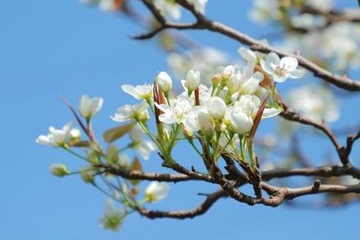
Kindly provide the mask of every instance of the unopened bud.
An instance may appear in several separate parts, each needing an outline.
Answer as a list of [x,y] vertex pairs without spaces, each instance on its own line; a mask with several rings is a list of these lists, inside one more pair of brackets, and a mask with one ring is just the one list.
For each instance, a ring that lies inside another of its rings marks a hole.
[[68,175],[71,173],[64,164],[52,164],[50,167],[50,171],[54,176],[61,177]]
[[166,94],[170,92],[172,87],[172,80],[170,76],[165,72],[162,71],[156,76],[155,81],[161,91]]

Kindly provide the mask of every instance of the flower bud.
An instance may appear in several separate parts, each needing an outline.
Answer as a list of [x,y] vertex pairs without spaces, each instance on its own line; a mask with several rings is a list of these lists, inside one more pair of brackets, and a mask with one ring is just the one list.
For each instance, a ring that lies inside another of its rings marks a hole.
[[93,184],[94,182],[94,176],[96,172],[90,167],[83,167],[85,168],[81,169],[80,174],[81,179],[86,183],[90,183]]
[[71,173],[64,164],[52,164],[50,167],[50,171],[54,176],[61,177],[68,175]]
[[189,70],[186,77],[186,86],[188,90],[193,91],[198,88],[198,87],[200,83],[200,73],[199,71]]
[[212,97],[209,99],[208,106],[209,112],[211,116],[212,117],[217,120],[218,120],[222,119],[225,115],[226,111],[226,105],[223,99],[219,97]]
[[170,76],[165,72],[162,71],[156,76],[155,81],[158,86],[163,93],[165,93],[165,94],[170,92],[172,87],[172,80]]

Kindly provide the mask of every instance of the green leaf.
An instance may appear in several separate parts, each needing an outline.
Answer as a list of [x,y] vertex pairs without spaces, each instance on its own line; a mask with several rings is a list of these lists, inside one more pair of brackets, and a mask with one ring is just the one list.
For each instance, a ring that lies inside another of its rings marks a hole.
[[[140,162],[138,158],[135,156],[133,161],[130,167],[130,170],[133,171],[142,171],[142,167]],[[140,182],[140,180],[130,180],[130,183],[134,186],[138,185]]]
[[112,128],[106,131],[103,135],[104,140],[108,143],[110,143],[120,138],[130,131],[134,126],[135,126],[136,122],[130,122],[128,124]]
[[114,167],[118,164],[119,160],[119,153],[117,147],[113,145],[110,145],[107,150],[106,157],[106,161],[109,165]]

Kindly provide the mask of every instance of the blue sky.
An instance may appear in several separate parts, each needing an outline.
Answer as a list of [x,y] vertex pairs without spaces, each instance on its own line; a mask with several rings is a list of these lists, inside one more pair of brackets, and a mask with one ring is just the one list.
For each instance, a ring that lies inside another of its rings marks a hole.
[[[281,206],[275,209],[261,206],[251,207],[226,199],[221,200],[205,215],[192,220],[148,220],[135,215],[127,218],[120,232],[114,233],[100,229],[99,222],[105,198],[101,193],[82,182],[77,176],[61,179],[50,176],[48,166],[55,162],[62,162],[75,167],[80,166],[78,160],[57,149],[36,145],[35,140],[38,135],[46,133],[49,125],[60,127],[73,118],[58,96],[63,95],[76,107],[79,96],[85,93],[94,96],[103,96],[105,100],[104,108],[94,120],[95,130],[101,131],[116,124],[108,118],[120,106],[132,100],[121,91],[120,85],[124,83],[139,84],[150,82],[158,71],[166,70],[166,55],[156,47],[154,41],[132,41],[129,36],[141,33],[141,29],[123,17],[108,14],[81,4],[75,0],[61,1],[18,1],[2,0],[0,4],[0,82],[0,102],[1,112],[0,119],[2,162],[0,210],[0,239],[22,239],[27,238],[40,240],[111,239],[198,239],[255,238],[300,239],[321,234],[323,239],[351,238],[358,223],[356,213],[360,211],[359,204],[328,210],[321,210]],[[254,25],[248,23],[246,13],[251,1],[240,1],[225,9],[219,1],[211,0],[207,10],[209,15],[254,36],[260,36],[262,29],[255,30]],[[191,208],[203,199],[195,195],[194,185],[186,184],[172,189],[169,199],[152,207],[180,209],[186,207]],[[235,57],[238,43],[208,32],[195,33],[201,43],[218,47]],[[160,165],[159,159],[150,160],[145,164],[154,170]]]

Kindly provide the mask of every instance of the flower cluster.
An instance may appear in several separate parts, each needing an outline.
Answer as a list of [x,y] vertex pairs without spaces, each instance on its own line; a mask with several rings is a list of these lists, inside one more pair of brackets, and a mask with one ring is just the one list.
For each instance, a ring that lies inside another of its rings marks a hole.
[[[111,117],[116,122],[135,121],[143,128],[146,133],[151,134],[146,124],[150,118],[149,112],[154,113],[157,124],[157,136],[152,137],[162,155],[171,157],[171,151],[178,140],[183,136],[190,141],[196,137],[205,138],[211,146],[217,146],[218,156],[224,151],[239,152],[238,139],[252,139],[258,125],[261,119],[276,116],[281,112],[281,108],[273,101],[266,100],[276,98],[273,83],[264,88],[261,84],[264,78],[271,79],[276,82],[283,82],[288,78],[300,78],[305,74],[304,70],[298,68],[297,59],[290,57],[281,58],[275,53],[270,53],[263,59],[249,49],[242,48],[238,50],[248,63],[242,68],[236,65],[228,65],[208,79],[203,79],[200,71],[189,70],[181,83],[184,90],[176,95],[173,91],[173,80],[166,72],[159,72],[155,78],[153,85],[140,85],[136,86],[122,85],[122,90],[141,102],[133,105],[126,105],[118,108],[117,112]],[[203,84],[210,81],[211,85]]]
[[[204,162],[215,162],[224,153],[230,154],[236,161],[249,164],[251,169],[256,167],[253,149],[253,140],[258,126],[262,119],[278,115],[282,109],[276,102],[277,95],[274,82],[283,82],[288,78],[300,78],[305,72],[298,68],[297,59],[290,57],[280,57],[274,53],[263,56],[244,48],[240,48],[239,52],[246,62],[246,66],[229,65],[216,72],[208,79],[204,79],[200,71],[194,70],[189,70],[181,81],[183,91],[175,93],[173,80],[168,73],[161,71],[155,76],[153,84],[147,84],[135,86],[127,84],[122,85],[121,89],[140,102],[131,105],[127,104],[119,107],[111,119],[122,125],[106,130],[102,137],[108,145],[105,149],[98,142],[92,129],[92,118],[99,112],[103,105],[103,99],[99,97],[91,97],[84,95],[80,98],[78,113],[65,101],[73,113],[87,139],[81,139],[80,130],[73,127],[72,123],[66,125],[61,129],[49,128],[49,133],[38,137],[36,142],[43,144],[62,148],[85,161],[89,164],[78,171],[71,171],[62,163],[52,165],[50,170],[53,175],[60,177],[69,175],[78,174],[85,183],[90,184],[105,192],[115,200],[125,206],[119,210],[115,209],[111,202],[107,203],[105,213],[101,221],[104,228],[115,230],[119,228],[123,220],[129,212],[138,208],[141,204],[158,202],[168,195],[169,187],[166,183],[153,181],[144,190],[142,196],[139,200],[140,180],[126,178],[121,175],[122,171],[131,171],[142,172],[141,161],[135,156],[132,162],[126,154],[127,149],[136,150],[145,160],[149,159],[151,152],[158,151],[163,160],[165,165],[170,166],[175,162],[171,152],[179,141],[187,141],[190,145],[200,156]],[[114,142],[126,134],[130,142],[121,148],[115,147]],[[156,133],[150,125],[152,115],[155,119]],[[79,153],[78,149],[84,150],[85,155]],[[100,180],[107,190],[100,187]],[[102,173],[107,173],[103,176],[96,177]],[[263,85],[265,78],[268,83]],[[209,175],[213,174],[209,168]]]

